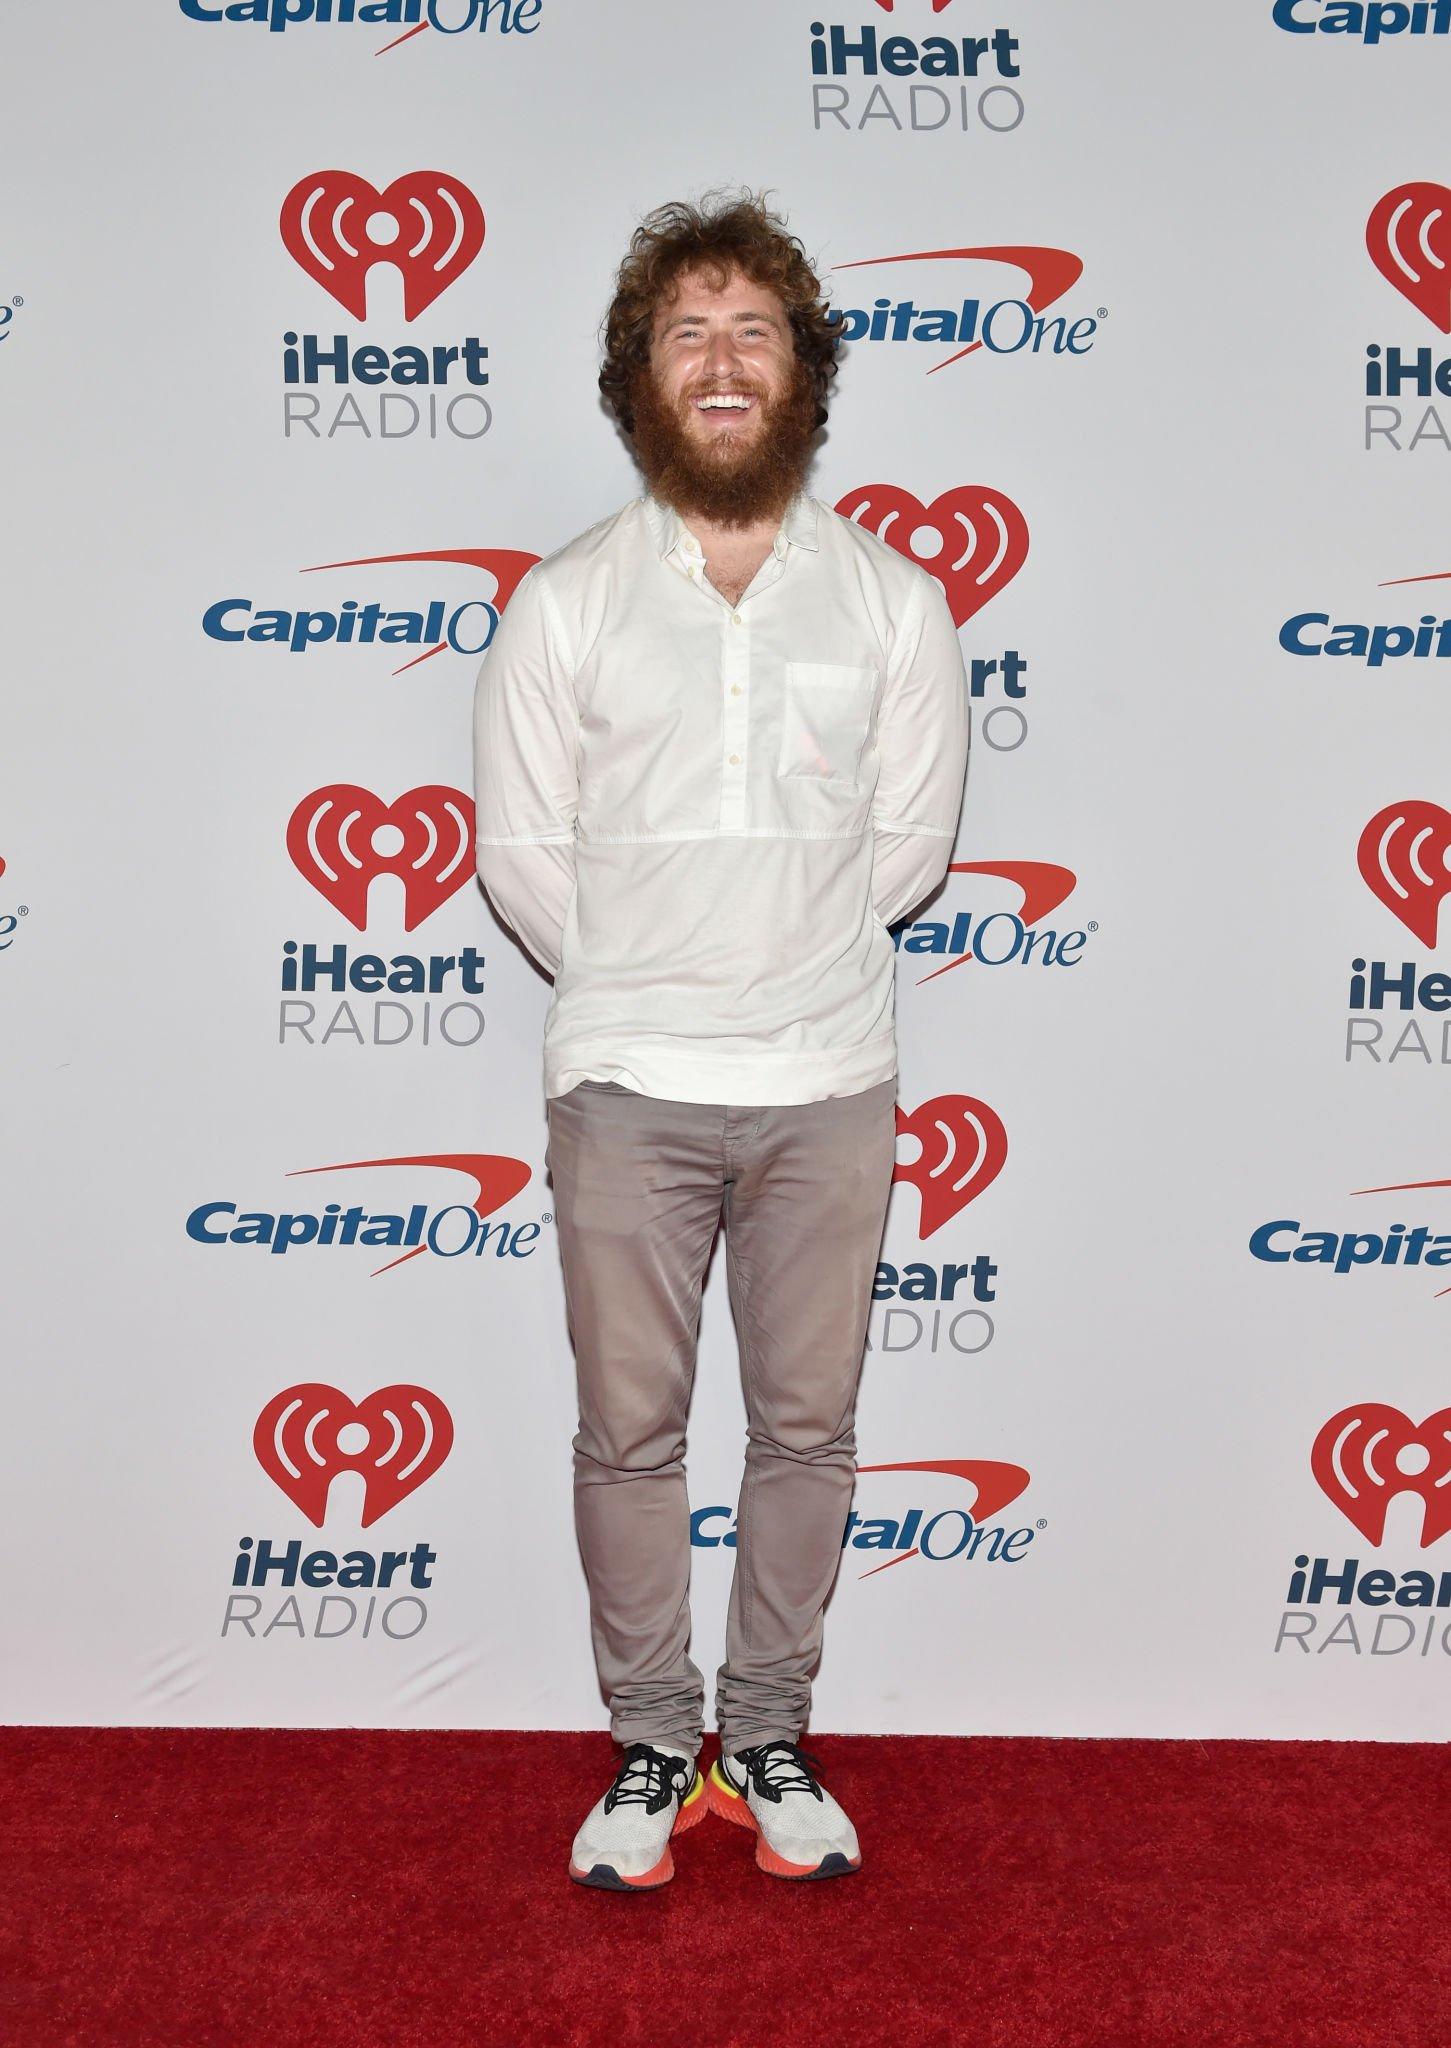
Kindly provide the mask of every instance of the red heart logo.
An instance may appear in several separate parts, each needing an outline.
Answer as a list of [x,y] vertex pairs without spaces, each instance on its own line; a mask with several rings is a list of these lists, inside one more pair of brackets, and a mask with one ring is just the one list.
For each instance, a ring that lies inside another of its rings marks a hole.
[[484,241],[485,221],[478,200],[462,182],[440,171],[419,171],[399,177],[382,191],[353,173],[334,169],[313,174],[299,181],[284,198],[279,222],[284,245],[299,266],[358,320],[366,319],[366,277],[376,263],[394,264],[403,278],[405,320],[412,321],[439,297],[475,259]]
[[909,1182],[918,1188],[921,1205],[920,1237],[925,1240],[988,1187],[1003,1169],[1008,1149],[1005,1127],[995,1111],[979,1100],[962,1094],[933,1097],[909,1114],[897,1106],[897,1131],[918,1138],[922,1151],[916,1160],[895,1166],[893,1180]]
[[1358,843],[1358,864],[1362,877],[1379,900],[1428,948],[1436,946],[1440,903],[1451,890],[1451,814],[1435,803],[1414,800],[1390,805],[1370,819]]
[[[358,930],[366,930],[369,886],[377,874],[392,873],[403,879],[405,901],[404,930],[410,932],[470,880],[473,870],[474,802],[466,793],[443,785],[421,786],[405,793],[390,807],[361,786],[338,784],[313,791],[296,806],[287,826],[287,848],[300,873]],[[400,836],[396,847],[378,843],[385,830]]]
[[1393,189],[1378,202],[1368,219],[1366,237],[1369,254],[1381,274],[1444,333],[1451,333],[1451,188],[1428,182],[1412,182]]
[[1312,1448],[1311,1467],[1319,1486],[1368,1542],[1378,1546],[1383,1540],[1390,1499],[1401,1492],[1417,1493],[1425,1504],[1421,1544],[1424,1549],[1451,1530],[1451,1408],[1432,1413],[1417,1429],[1402,1412],[1384,1404],[1362,1403],[1343,1409],[1322,1427]]
[[847,493],[836,504],[835,511],[859,524],[933,575],[942,587],[956,625],[960,627],[1015,577],[1026,558],[1029,541],[1027,522],[1018,507],[1002,493],[986,486],[966,485],[947,491],[926,507],[912,493],[891,484],[873,484]]
[[[331,1482],[341,1471],[359,1472],[365,1481],[362,1527],[367,1528],[425,1482],[443,1464],[453,1444],[453,1421],[443,1401],[424,1388],[403,1384],[384,1387],[356,1405],[332,1385],[307,1382],[284,1390],[265,1406],[254,1427],[254,1451],[264,1471],[315,1526],[323,1527]],[[346,1446],[340,1441],[345,1430],[350,1438]]]

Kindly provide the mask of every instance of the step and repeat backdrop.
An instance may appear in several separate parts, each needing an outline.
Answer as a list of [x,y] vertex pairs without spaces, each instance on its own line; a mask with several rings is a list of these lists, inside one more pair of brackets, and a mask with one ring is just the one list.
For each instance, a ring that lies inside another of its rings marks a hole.
[[[7,1611],[0,1714],[19,1722],[602,1727],[570,1508],[573,1373],[544,1151],[541,1033],[550,985],[495,918],[473,871],[470,711],[481,658],[524,572],[641,487],[596,392],[597,327],[632,226],[653,205],[726,185],[767,191],[814,258],[849,339],[811,489],[941,579],[971,674],[973,744],[961,826],[944,889],[898,936],[899,1152],[863,1371],[860,1474],[817,1689],[816,1730],[1422,1738],[1443,1732],[1451,1683],[1451,540],[1451,5],[1299,0],[737,0],[725,11],[666,0],[75,0],[1,13],[0,418],[6,595],[0,846]],[[719,1661],[744,1427],[720,1244],[706,1286],[690,1458],[697,1661]]]

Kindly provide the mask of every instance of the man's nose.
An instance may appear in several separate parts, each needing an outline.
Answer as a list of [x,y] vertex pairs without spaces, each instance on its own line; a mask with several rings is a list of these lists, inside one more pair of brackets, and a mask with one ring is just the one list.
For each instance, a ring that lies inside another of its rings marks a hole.
[[736,374],[740,367],[740,358],[734,335],[731,331],[721,330],[710,337],[704,363],[705,372],[716,378],[724,378]]

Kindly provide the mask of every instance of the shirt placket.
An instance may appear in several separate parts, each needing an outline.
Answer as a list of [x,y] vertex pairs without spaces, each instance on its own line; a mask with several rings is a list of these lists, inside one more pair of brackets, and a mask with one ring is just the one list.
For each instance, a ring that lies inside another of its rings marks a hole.
[[708,586],[704,574],[704,556],[690,536],[682,538],[681,551],[685,573],[720,610],[722,643],[721,668],[723,699],[721,754],[721,790],[719,824],[721,830],[743,830],[747,822],[748,739],[751,660],[751,630],[746,608],[749,598],[778,579],[784,563],[783,549],[775,548],[739,606],[731,607]]
[[720,828],[742,830],[747,822],[747,790],[751,627],[744,611],[738,608],[725,613],[723,628],[722,670],[723,700]]

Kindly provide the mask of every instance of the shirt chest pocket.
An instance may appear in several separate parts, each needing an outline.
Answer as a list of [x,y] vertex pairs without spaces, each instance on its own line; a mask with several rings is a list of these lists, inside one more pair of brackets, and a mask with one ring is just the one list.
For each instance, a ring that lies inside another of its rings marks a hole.
[[788,660],[784,670],[781,735],[777,771],[782,778],[801,778],[855,790],[861,757],[868,734],[877,678],[874,667]]

